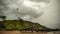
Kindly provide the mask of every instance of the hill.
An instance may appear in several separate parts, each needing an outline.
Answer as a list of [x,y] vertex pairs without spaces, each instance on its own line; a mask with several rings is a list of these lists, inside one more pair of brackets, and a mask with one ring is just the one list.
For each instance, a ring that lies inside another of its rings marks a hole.
[[[44,31],[55,30],[55,29],[51,29],[44,26],[37,23],[34,23],[29,21],[25,21],[21,19],[17,20],[8,20],[0,21],[0,30],[21,30],[19,31],[26,30],[24,31],[29,30],[30,30],[33,31],[31,30],[36,31]],[[57,30],[58,29],[56,29],[56,30]]]

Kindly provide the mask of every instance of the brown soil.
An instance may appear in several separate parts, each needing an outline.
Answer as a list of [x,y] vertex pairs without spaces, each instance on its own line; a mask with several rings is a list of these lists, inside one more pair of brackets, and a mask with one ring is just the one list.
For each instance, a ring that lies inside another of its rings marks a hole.
[[[44,32],[26,32],[14,31],[0,31],[0,34],[55,34],[52,32],[46,32],[48,33]],[[60,33],[56,32],[58,33],[54,33],[56,34],[60,34]]]

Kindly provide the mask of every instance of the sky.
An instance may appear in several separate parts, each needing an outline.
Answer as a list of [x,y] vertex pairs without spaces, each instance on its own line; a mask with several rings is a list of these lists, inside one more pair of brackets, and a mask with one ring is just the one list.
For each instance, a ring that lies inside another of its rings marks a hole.
[[[0,0],[0,15],[6,16],[6,20],[14,20],[18,19],[18,17],[22,18],[24,20],[29,21],[36,22],[47,27],[52,28],[54,29],[59,28],[60,23],[59,22],[59,0]],[[0,20],[2,20],[1,17]]]

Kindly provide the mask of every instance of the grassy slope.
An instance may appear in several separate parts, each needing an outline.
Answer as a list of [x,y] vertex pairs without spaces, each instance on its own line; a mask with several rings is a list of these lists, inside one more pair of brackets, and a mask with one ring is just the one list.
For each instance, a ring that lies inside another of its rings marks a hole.
[[49,30],[51,29],[44,26],[37,23],[34,23],[29,21],[25,21],[21,19],[19,20],[8,20],[0,21],[0,30]]

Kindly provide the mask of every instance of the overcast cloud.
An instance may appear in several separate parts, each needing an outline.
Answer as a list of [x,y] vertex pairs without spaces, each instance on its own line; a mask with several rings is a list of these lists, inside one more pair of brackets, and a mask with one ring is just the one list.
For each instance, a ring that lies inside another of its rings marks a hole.
[[11,20],[18,19],[18,17],[22,18],[24,20],[33,21],[34,22],[38,22],[40,24],[50,28],[59,28],[59,24],[60,26],[59,21],[59,17],[58,19],[59,15],[58,17],[59,7],[59,0],[0,0],[0,15],[5,15],[7,17],[6,20]]

